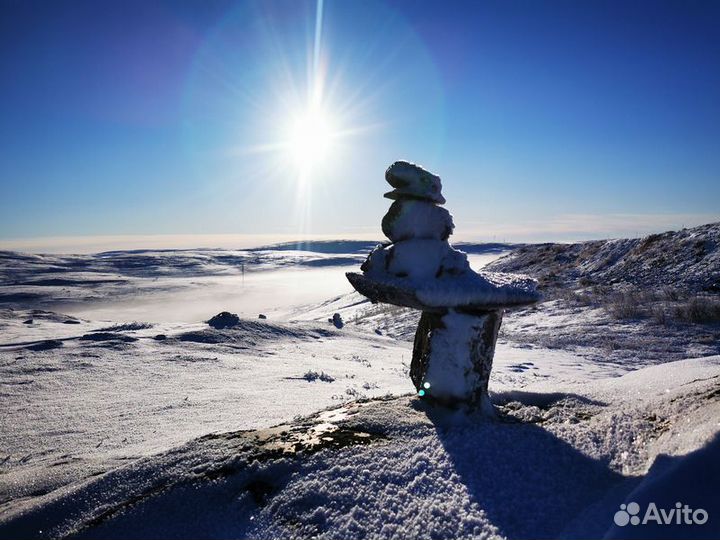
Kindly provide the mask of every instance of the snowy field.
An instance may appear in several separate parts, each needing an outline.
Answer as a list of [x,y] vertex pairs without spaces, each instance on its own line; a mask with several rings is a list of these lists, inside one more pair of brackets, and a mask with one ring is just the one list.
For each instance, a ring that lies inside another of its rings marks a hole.
[[[212,537],[437,538],[720,537],[720,469],[720,360],[716,325],[692,330],[610,318],[603,308],[550,298],[538,306],[505,313],[489,389],[499,415],[495,419],[464,417],[429,409],[414,394],[408,372],[418,312],[368,303],[345,281],[344,272],[357,269],[371,243],[324,244],[305,249],[145,251],[76,256],[0,254],[0,538],[77,536],[89,538]],[[710,513],[707,524],[618,527],[612,521],[621,503],[631,501],[671,508],[678,500]],[[507,254],[504,247],[469,246],[471,267],[477,269]],[[233,328],[215,330],[204,322],[222,310],[239,314],[242,322]],[[338,329],[327,319],[339,312],[346,324]]]

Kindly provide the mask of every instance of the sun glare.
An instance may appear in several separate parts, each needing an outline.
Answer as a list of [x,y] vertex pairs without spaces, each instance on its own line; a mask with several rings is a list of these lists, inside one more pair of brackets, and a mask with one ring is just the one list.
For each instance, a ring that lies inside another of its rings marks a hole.
[[302,171],[308,171],[318,166],[328,159],[334,136],[334,128],[329,114],[319,107],[312,107],[303,113],[297,115],[291,123],[288,144],[289,153],[295,165]]

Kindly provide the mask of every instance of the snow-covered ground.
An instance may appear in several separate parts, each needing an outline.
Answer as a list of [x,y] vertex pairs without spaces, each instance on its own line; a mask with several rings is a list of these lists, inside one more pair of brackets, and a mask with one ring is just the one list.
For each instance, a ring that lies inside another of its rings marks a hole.
[[[407,373],[418,312],[365,302],[344,279],[344,271],[356,268],[373,244],[327,245],[314,250],[207,250],[123,252],[70,257],[0,254],[0,538],[77,536],[92,538],[212,537],[439,538],[472,537],[716,537],[720,535],[719,469],[720,363],[717,340],[696,338],[718,332],[712,324],[682,339],[678,328],[612,320],[598,306],[569,304],[555,298],[536,307],[506,313],[489,388],[499,415],[494,420],[433,411],[415,396]],[[707,525],[613,526],[613,517],[622,502],[671,506],[678,500],[709,512]],[[240,325],[220,331],[203,322],[224,310],[242,315]],[[502,250],[476,248],[469,261],[475,270],[503,254]],[[327,321],[336,312],[346,321],[341,329]]]

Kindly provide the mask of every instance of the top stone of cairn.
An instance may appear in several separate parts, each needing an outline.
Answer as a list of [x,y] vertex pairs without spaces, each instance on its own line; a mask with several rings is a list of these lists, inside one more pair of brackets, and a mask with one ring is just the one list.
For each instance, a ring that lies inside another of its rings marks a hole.
[[433,174],[413,163],[401,160],[395,162],[386,170],[385,175],[386,181],[395,189],[385,194],[386,198],[392,199],[411,198],[430,201],[439,204],[444,204],[446,201],[441,192],[442,188],[440,177]]

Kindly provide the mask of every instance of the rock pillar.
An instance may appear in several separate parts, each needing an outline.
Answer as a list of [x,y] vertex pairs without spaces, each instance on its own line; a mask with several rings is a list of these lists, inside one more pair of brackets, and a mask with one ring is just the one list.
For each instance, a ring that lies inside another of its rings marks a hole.
[[444,405],[466,404],[474,408],[488,409],[489,404],[488,387],[497,337],[503,314],[503,309],[462,311],[450,309],[443,313],[423,312],[416,332],[410,374],[413,383],[421,396]]

